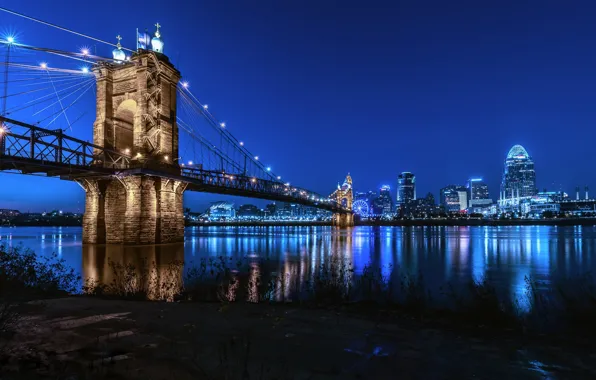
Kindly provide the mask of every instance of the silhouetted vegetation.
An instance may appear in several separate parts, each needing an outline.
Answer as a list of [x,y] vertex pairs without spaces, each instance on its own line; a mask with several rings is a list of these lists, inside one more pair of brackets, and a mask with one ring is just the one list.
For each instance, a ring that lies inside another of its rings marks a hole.
[[18,247],[12,247],[0,246],[0,363],[4,362],[8,354],[5,348],[20,320],[19,308],[29,301],[53,297],[64,296],[77,291],[80,278],[76,274],[73,269],[66,266],[65,262],[54,255],[47,257],[37,257],[34,252]]

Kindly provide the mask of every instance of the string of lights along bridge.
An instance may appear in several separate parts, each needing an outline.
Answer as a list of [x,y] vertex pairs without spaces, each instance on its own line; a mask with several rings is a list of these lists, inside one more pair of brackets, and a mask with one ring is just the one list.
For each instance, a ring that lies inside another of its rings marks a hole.
[[[57,177],[78,183],[87,194],[83,224],[83,242],[88,243],[116,243],[133,244],[178,242],[184,239],[183,195],[185,191],[209,192],[297,203],[330,211],[333,215],[333,223],[341,227],[352,226],[352,181],[350,177],[328,197],[287,183],[231,133],[225,121],[216,117],[208,105],[200,101],[164,52],[165,45],[160,24],[156,22],[154,36],[136,31],[136,50],[124,48],[120,34],[113,43],[0,7],[5,12],[112,47],[111,57],[103,57],[86,45],[74,52],[27,44],[14,36],[3,36],[0,41],[4,48],[0,135],[0,170]],[[92,131],[92,142],[73,136],[81,129],[86,132]],[[93,124],[87,121],[91,110],[96,110]]]

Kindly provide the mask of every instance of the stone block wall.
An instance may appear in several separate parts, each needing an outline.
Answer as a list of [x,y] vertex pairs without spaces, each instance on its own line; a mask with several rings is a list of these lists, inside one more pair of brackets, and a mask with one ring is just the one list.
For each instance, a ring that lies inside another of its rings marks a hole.
[[81,183],[86,192],[86,208],[83,220],[83,242],[93,244],[146,244],[183,242],[184,236],[183,193],[186,187],[185,183],[157,177],[147,176],[129,176],[122,178],[91,180],[86,180]]
[[332,219],[332,223],[334,226],[343,227],[341,228],[349,227],[353,227],[354,225],[353,213],[334,213]]

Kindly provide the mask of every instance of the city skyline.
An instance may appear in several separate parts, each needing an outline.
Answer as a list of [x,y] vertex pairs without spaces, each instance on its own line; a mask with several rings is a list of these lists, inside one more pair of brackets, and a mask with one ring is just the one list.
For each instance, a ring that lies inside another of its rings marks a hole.
[[[437,196],[439,189],[450,183],[464,183],[469,177],[482,176],[489,186],[491,198],[497,200],[504,155],[516,143],[526,147],[537,164],[537,189],[563,190],[572,195],[576,186],[596,188],[590,175],[596,157],[584,157],[594,133],[589,127],[594,120],[591,110],[595,59],[585,48],[596,34],[586,14],[554,5],[504,2],[496,9],[478,3],[447,5],[437,2],[432,13],[419,4],[394,5],[378,2],[378,7],[361,8],[348,1],[342,9],[309,1],[301,7],[268,4],[225,6],[207,0],[200,10],[194,5],[182,5],[176,12],[165,10],[156,2],[137,10],[133,5],[107,1],[105,9],[96,9],[97,17],[77,19],[50,11],[55,5],[76,9],[80,2],[68,1],[46,4],[25,0],[14,5],[16,10],[36,9],[33,15],[109,40],[121,33],[125,46],[134,47],[134,31],[159,21],[163,28],[166,52],[192,86],[226,121],[231,131],[239,133],[264,160],[291,182],[327,194],[350,171],[357,190],[379,189],[385,183],[396,189],[395,176],[405,170],[415,173],[420,196],[430,191]],[[81,212],[85,196],[77,184],[51,179],[0,174],[2,207],[38,211],[55,208]],[[71,50],[80,47],[81,39],[60,35],[46,27],[4,14],[0,15],[6,32],[13,32],[24,42],[46,47],[59,42],[61,48]],[[199,207],[222,197],[191,193],[184,204]],[[135,21],[121,21],[108,26],[103,20],[115,10],[136,15]],[[568,124],[586,136],[573,140],[573,148],[559,155],[571,135],[567,130]],[[343,116],[347,107],[375,117]],[[191,48],[192,35],[206,42],[202,49]],[[93,123],[92,111],[79,122],[85,127]],[[531,19],[517,17],[513,11],[534,15]],[[110,50],[97,45],[98,53],[108,55]],[[445,16],[453,6],[460,12]],[[328,158],[342,156],[341,164]],[[302,26],[305,22],[312,26],[305,31]],[[365,144],[353,144],[358,139],[364,139]],[[345,134],[335,133],[340,125]],[[575,17],[587,17],[584,24]],[[390,52],[386,46],[397,46]]]

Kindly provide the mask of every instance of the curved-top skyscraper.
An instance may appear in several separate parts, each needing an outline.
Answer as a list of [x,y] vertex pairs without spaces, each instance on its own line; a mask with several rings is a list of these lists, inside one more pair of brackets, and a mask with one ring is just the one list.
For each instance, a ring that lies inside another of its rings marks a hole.
[[510,150],[505,161],[505,165],[501,187],[502,197],[507,198],[527,197],[535,195],[537,193],[535,169],[533,161],[525,149],[520,145],[514,145]]

